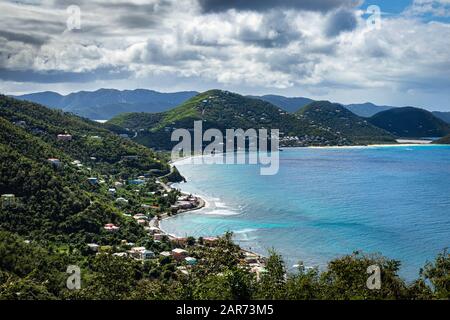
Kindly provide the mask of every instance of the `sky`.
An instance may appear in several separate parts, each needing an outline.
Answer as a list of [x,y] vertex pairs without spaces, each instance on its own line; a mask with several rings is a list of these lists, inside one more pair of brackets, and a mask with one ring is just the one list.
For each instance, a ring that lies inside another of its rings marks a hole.
[[39,91],[55,91],[63,94],[83,90],[92,91],[101,88],[131,89],[144,88],[167,92],[186,90],[202,91],[215,88],[246,94],[279,94],[287,96],[301,96],[344,103],[357,103],[369,101],[377,104],[399,106],[413,105],[431,110],[450,111],[450,0],[130,0],[0,0],[0,92],[6,94],[20,94]]

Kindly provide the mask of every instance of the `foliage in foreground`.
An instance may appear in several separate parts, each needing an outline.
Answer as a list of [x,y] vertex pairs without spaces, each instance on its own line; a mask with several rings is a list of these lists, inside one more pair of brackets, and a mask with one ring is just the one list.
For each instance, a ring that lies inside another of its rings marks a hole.
[[[75,249],[70,253],[42,247],[40,243],[28,243],[18,236],[7,232],[0,232],[0,299],[137,299],[142,300],[187,299],[369,299],[450,299],[450,255],[446,250],[439,254],[435,261],[426,264],[417,280],[408,284],[398,276],[400,262],[375,255],[366,255],[356,252],[350,255],[331,261],[325,271],[314,269],[307,270],[301,266],[296,274],[287,274],[283,260],[277,253],[271,251],[267,265],[267,272],[261,275],[259,280],[246,268],[238,265],[239,248],[231,242],[229,237],[222,238],[217,247],[200,249],[204,258],[186,275],[179,273],[170,260],[149,261],[145,262],[105,254],[95,255],[83,255]],[[80,290],[69,290],[65,287],[68,275],[64,272],[69,264],[79,265],[82,271],[82,286]],[[381,266],[381,290],[370,290],[366,288],[367,267],[374,264]]]

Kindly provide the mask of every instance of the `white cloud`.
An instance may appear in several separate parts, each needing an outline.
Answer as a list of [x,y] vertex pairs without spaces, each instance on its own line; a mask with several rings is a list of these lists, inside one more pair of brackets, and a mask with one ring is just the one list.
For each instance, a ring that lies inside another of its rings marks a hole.
[[[173,87],[187,79],[195,79],[198,83],[245,89],[249,91],[294,90],[321,94],[357,90],[378,90],[382,96],[387,91],[396,90],[398,94],[412,92],[436,92],[447,97],[449,93],[443,88],[450,85],[448,77],[450,70],[450,24],[419,21],[408,14],[383,19],[381,30],[372,30],[366,24],[359,10],[350,9],[304,10],[293,8],[268,9],[257,11],[241,11],[234,9],[203,14],[196,0],[108,1],[67,1],[67,5],[76,2],[80,6],[82,15],[82,30],[67,32],[65,23],[67,18],[64,1],[40,1],[40,5],[26,5],[10,2],[0,2],[0,20],[6,32],[0,33],[0,76],[9,83],[2,86],[10,90],[15,70],[24,70],[36,73],[51,72],[72,73],[74,79],[78,73],[98,73],[99,80],[111,77],[111,73],[118,72],[130,83],[146,83],[147,79],[173,78]],[[414,5],[426,8],[427,0],[415,0]],[[450,0],[440,1],[441,6],[447,6]]]

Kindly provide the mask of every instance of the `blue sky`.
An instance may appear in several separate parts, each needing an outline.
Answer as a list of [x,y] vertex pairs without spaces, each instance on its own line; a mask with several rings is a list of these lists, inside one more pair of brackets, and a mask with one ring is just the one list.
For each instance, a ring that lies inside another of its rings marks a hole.
[[384,13],[385,12],[392,14],[398,14],[405,10],[406,8],[412,4],[412,0],[376,0],[372,1],[365,1],[365,3],[361,6],[366,9],[369,5],[373,5],[374,4],[380,6],[380,7]]
[[[377,104],[401,106],[412,105],[430,109],[450,111],[450,6],[450,0],[276,0],[70,0],[5,0],[0,2],[0,93],[17,94],[49,90],[65,93],[102,88],[132,89],[143,88],[165,91],[224,89],[246,94],[279,94],[289,96],[303,96],[346,103],[372,102]],[[369,5],[378,5],[382,12],[379,29],[368,24],[369,15],[364,13]],[[77,16],[69,5],[74,5],[81,15]],[[79,28],[72,23],[79,20]]]

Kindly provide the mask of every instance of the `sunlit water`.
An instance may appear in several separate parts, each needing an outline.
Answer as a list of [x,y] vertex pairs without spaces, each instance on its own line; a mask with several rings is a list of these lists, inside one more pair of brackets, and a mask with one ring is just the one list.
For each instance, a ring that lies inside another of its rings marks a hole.
[[273,176],[261,176],[258,165],[191,165],[188,161],[177,163],[177,167],[189,182],[176,186],[185,191],[200,195],[209,202],[208,207],[192,213],[182,214],[162,222],[163,229],[172,234],[201,236],[222,234],[227,231],[233,231],[237,242],[242,246],[263,254],[270,248],[274,248],[283,255],[289,267],[301,260],[307,265],[324,267],[330,259],[359,250],[366,252],[379,252],[388,257],[402,260],[401,275],[408,280],[414,279],[425,262],[434,258],[438,252],[450,245],[450,146],[397,146],[385,147],[311,149],[309,148],[287,149],[280,153],[280,169],[278,174]]

